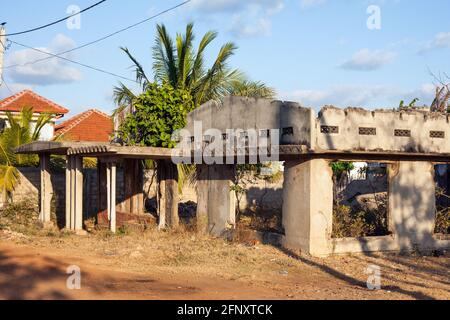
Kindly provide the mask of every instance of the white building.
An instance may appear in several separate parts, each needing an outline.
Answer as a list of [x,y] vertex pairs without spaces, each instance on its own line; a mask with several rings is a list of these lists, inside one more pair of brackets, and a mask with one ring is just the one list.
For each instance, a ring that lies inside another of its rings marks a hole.
[[18,114],[26,107],[32,108],[34,113],[33,118],[34,123],[36,122],[41,113],[49,113],[54,115],[50,123],[43,128],[41,132],[40,140],[47,141],[53,139],[55,128],[55,122],[69,112],[69,110],[37,94],[30,90],[24,90],[12,96],[0,101],[0,129],[2,129],[6,126],[8,126],[6,112],[11,112],[13,115]]

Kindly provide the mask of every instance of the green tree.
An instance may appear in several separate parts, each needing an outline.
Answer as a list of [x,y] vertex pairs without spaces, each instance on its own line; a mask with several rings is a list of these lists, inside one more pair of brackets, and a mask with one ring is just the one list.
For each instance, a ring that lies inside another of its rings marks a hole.
[[33,112],[32,108],[26,107],[22,109],[19,115],[15,116],[9,112],[6,113],[7,116],[8,126],[0,135],[0,189],[5,200],[8,196],[15,188],[18,182],[19,174],[17,167],[26,166],[36,166],[38,163],[38,157],[35,155],[23,155],[15,153],[15,149],[20,146],[38,140],[42,129],[52,119],[53,115],[49,114],[41,114],[37,119],[36,123],[32,123],[33,116]]
[[171,148],[175,147],[176,142],[172,140],[172,135],[175,131],[185,127],[187,114],[194,109],[194,103],[189,91],[182,89],[175,89],[169,84],[159,85],[155,83],[148,83],[146,92],[138,96],[133,100],[134,112],[127,115],[119,129],[119,137],[128,145],[134,145]]
[[[153,50],[153,81],[159,84],[168,83],[173,87],[187,90],[191,93],[195,106],[200,105],[210,100],[218,100],[227,95],[241,95],[255,97],[271,98],[275,97],[275,91],[263,83],[250,81],[238,69],[231,69],[228,65],[229,59],[234,55],[237,48],[235,44],[230,42],[223,45],[213,63],[208,69],[205,64],[205,53],[207,48],[217,37],[217,32],[209,31],[203,36],[197,48],[193,48],[195,38],[193,30],[194,26],[191,22],[187,26],[184,34],[177,34],[175,39],[171,38],[164,25],[157,25],[157,34]],[[118,106],[116,114],[131,106],[136,96],[131,89],[122,83],[114,89],[114,97]],[[140,84],[141,90],[145,91],[147,87],[152,81],[144,70],[142,65],[131,53],[127,48],[121,48],[132,61],[136,76],[136,81]]]

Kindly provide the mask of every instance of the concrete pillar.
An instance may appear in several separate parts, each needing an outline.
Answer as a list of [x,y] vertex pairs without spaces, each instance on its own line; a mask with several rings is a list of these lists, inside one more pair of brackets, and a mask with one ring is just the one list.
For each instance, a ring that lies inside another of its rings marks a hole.
[[327,256],[331,251],[332,218],[333,204],[333,192],[332,171],[327,160],[315,159],[302,162],[289,161],[285,163],[284,181],[283,190],[283,224],[285,231],[284,247],[291,249],[300,250],[305,253],[315,256]]
[[206,165],[196,165],[197,177],[196,189],[197,193],[197,209],[196,216],[197,230],[203,232],[209,232],[208,227],[208,209],[209,175],[209,167]]
[[111,212],[110,217],[111,215],[110,226],[110,230],[115,233],[116,231],[116,187],[117,175],[116,162],[115,164],[114,162],[110,164],[111,176],[111,202],[110,206]]
[[228,230],[233,229],[236,223],[236,200],[235,193],[232,189],[233,182],[235,178],[235,166],[231,165],[198,165],[197,168],[198,179],[197,184],[197,197],[198,195],[197,217],[198,227],[202,228],[206,225],[207,231],[216,236],[225,236]]
[[74,172],[75,187],[74,194],[75,201],[74,202],[75,207],[74,214],[74,230],[79,231],[83,230],[83,161],[82,157],[75,157],[74,160],[75,167]]
[[108,200],[107,197],[107,164],[98,159],[97,162],[97,174],[98,196],[98,213],[102,212],[107,211]]
[[51,177],[49,168],[50,156],[49,154],[39,154],[40,164],[40,219],[45,225],[51,223],[51,204],[53,193],[53,189],[51,181]]
[[83,161],[82,157],[68,156],[67,155],[66,162],[66,229],[83,234],[83,165]]
[[71,213],[72,197],[71,198],[72,191],[71,193],[72,187],[71,179],[72,173],[72,157],[68,156],[66,158],[66,170],[65,191],[65,220],[66,218],[65,225],[67,230],[72,230],[72,223],[71,219],[72,215]]
[[115,162],[108,162],[107,165],[107,209],[108,217],[110,225],[110,231],[114,233],[117,231],[116,210],[116,189],[117,171]]
[[177,165],[169,160],[161,160],[157,162],[157,169],[158,191],[157,195],[159,219],[159,228],[163,229],[167,227],[177,227],[179,224],[178,201],[179,203],[178,194],[178,172]]
[[74,231],[75,229],[75,219],[76,197],[76,166],[76,160],[74,156],[70,156],[69,159],[70,163],[70,198],[69,196],[70,202],[70,224],[71,226],[70,230]]
[[391,164],[389,172],[390,179],[389,188],[389,227],[396,240],[399,249],[404,251],[417,249],[426,250],[435,249],[436,241],[433,236],[434,233],[436,209],[435,204],[435,194],[434,165],[428,162],[401,161],[395,164]]
[[143,180],[143,167],[140,160],[136,159],[125,159],[123,165],[124,163],[124,193],[125,199],[121,205],[122,211],[127,212],[134,214],[143,214],[144,210],[144,203]]

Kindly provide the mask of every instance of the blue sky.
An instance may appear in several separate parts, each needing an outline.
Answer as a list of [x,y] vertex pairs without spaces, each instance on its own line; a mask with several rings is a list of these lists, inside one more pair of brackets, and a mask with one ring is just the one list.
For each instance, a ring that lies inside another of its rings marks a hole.
[[[127,77],[133,77],[129,60],[118,48],[126,45],[151,74],[151,48],[154,41],[156,23],[165,23],[172,34],[183,31],[187,22],[194,21],[197,39],[211,28],[220,34],[207,53],[211,61],[224,42],[233,41],[240,47],[231,61],[232,67],[242,69],[251,79],[263,81],[277,90],[280,99],[297,101],[306,106],[318,109],[327,103],[342,107],[359,106],[371,109],[396,107],[401,99],[410,100],[417,96],[423,104],[431,104],[434,78],[429,73],[450,72],[450,26],[448,22],[449,0],[247,0],[194,0],[189,4],[142,25],[94,45],[68,54],[69,58]],[[119,79],[56,59],[29,66],[4,70],[4,77],[13,92],[28,88],[70,109],[71,115],[94,107],[109,113],[114,107],[112,91]],[[55,53],[89,42],[175,5],[182,1],[109,0],[100,6],[81,15],[81,29],[69,29],[65,23],[25,35],[11,37],[12,40]],[[38,26],[65,16],[68,7],[75,4],[84,9],[96,0],[42,0],[38,1],[20,0],[1,0],[0,20],[8,22],[7,31],[11,33]],[[41,55],[13,44],[5,55],[5,65],[37,60]],[[379,6],[381,17],[379,30],[368,30],[367,21],[371,15],[366,12],[370,5]],[[9,92],[3,85],[0,89],[1,97],[9,96]]]

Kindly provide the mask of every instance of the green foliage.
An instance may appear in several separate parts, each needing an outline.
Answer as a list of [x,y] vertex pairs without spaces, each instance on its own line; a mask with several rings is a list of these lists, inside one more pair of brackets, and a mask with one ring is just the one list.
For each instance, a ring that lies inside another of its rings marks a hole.
[[[228,62],[238,49],[234,43],[229,42],[222,45],[212,65],[207,68],[205,56],[208,47],[218,36],[217,32],[209,31],[202,37],[197,47],[195,47],[194,25],[191,23],[186,26],[185,34],[177,34],[175,40],[169,35],[165,25],[157,25],[157,35],[152,49],[153,57],[153,68],[154,81],[160,84],[167,83],[174,87],[189,91],[196,106],[200,105],[210,100],[219,100],[228,95],[236,95],[254,97],[273,98],[276,92],[261,82],[248,81],[241,71],[229,67]],[[127,109],[134,109],[133,102],[137,95],[130,89],[121,83],[114,90],[115,101],[118,106],[114,114],[118,114]],[[127,48],[121,48],[132,62],[137,81],[140,85],[143,92],[151,82],[142,65]]]
[[399,105],[399,109],[401,110],[403,109],[414,108],[416,107],[416,103],[420,100],[417,98],[415,98],[407,105],[406,106],[404,100],[401,100]]
[[32,108],[24,107],[18,117],[9,112],[6,113],[9,125],[0,135],[0,192],[7,194],[14,191],[15,187],[18,182],[19,173],[16,167],[32,166],[36,166],[39,162],[37,155],[24,155],[15,153],[15,149],[20,146],[38,140],[42,129],[52,119],[53,115],[49,114],[41,114],[37,120],[35,125],[32,125],[33,113]]
[[193,99],[188,91],[183,89],[174,89],[171,85],[167,84],[160,85],[153,83],[147,86],[147,91],[134,99],[134,113],[128,115],[119,128],[119,137],[128,145],[134,145],[154,147],[162,147],[171,148],[175,147],[176,142],[172,140],[172,135],[175,131],[185,127],[187,114],[194,109]]
[[338,180],[341,178],[342,174],[347,173],[354,169],[354,164],[351,162],[332,162],[330,165],[332,169],[334,175]]

